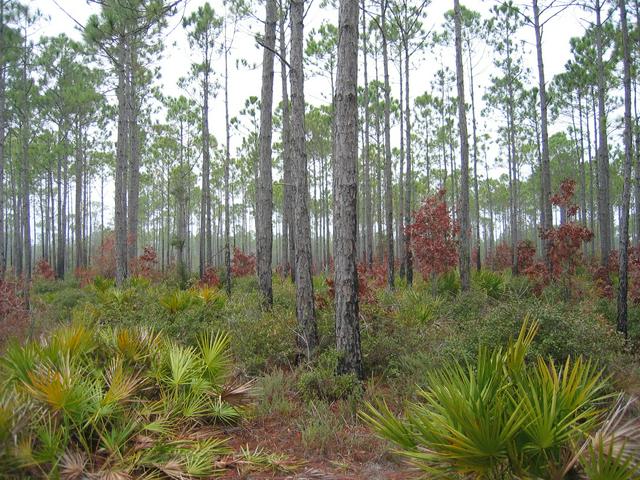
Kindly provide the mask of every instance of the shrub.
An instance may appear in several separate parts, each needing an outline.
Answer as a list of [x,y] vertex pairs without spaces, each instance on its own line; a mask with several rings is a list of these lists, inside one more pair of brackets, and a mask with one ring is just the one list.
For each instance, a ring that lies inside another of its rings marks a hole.
[[494,299],[500,299],[504,294],[506,289],[504,279],[500,273],[487,270],[482,270],[475,273],[473,277],[473,280],[476,286],[488,296]]
[[336,350],[328,350],[320,355],[316,362],[316,365],[302,373],[298,382],[298,389],[305,400],[321,400],[331,402],[353,396],[359,396],[363,393],[357,376],[353,374],[337,374],[338,356]]
[[19,283],[0,280],[0,348],[9,338],[24,338],[28,331],[30,319],[28,307],[22,294],[22,287]]
[[39,478],[163,478],[210,477],[216,470],[215,460],[227,452],[226,440],[211,427],[217,424],[233,423],[240,418],[240,409],[234,402],[242,400],[247,387],[229,387],[229,337],[223,334],[202,336],[195,347],[183,347],[160,334],[142,329],[95,329],[80,324],[60,328],[38,342],[32,342],[24,346],[11,344],[2,360],[0,405],[11,413],[9,428],[13,435],[3,437],[6,455],[0,468],[4,473]]
[[613,413],[613,420],[606,421],[603,407],[605,382],[601,372],[591,363],[580,358],[557,365],[540,357],[531,365],[525,364],[525,357],[537,331],[537,325],[525,322],[517,339],[506,348],[480,349],[476,365],[454,362],[429,374],[428,388],[418,391],[420,400],[410,405],[403,420],[395,416],[385,403],[369,404],[361,416],[379,435],[397,444],[397,451],[425,472],[448,478],[459,475],[471,475],[475,478],[564,478],[565,474],[580,468],[597,473],[603,471],[594,465],[604,465],[618,474],[614,478],[591,473],[590,478],[611,478],[632,479],[637,471],[640,439],[637,422],[622,425],[622,413]]
[[256,261],[255,255],[248,255],[243,252],[238,248],[236,247],[233,254],[231,270],[233,277],[242,277],[251,275],[255,275],[255,271]]
[[256,409],[257,414],[263,416],[269,415],[288,416],[293,412],[294,406],[289,397],[293,389],[293,380],[291,376],[286,374],[282,369],[277,369],[269,374],[264,375],[258,379],[257,384],[258,397],[259,399]]
[[441,274],[450,270],[456,266],[458,261],[457,244],[455,238],[458,228],[452,220],[445,199],[445,190],[440,190],[437,195],[427,198],[419,209],[414,213],[413,221],[407,228],[411,236],[411,246],[418,266],[424,278],[428,278],[433,274]]
[[56,277],[55,272],[49,263],[45,258],[40,258],[35,265],[35,269],[34,273],[36,278],[40,279],[49,280],[55,280]]
[[452,270],[442,274],[437,277],[436,282],[436,291],[438,295],[449,296],[449,297],[454,296],[458,294],[460,290],[460,280],[459,275],[457,271]]

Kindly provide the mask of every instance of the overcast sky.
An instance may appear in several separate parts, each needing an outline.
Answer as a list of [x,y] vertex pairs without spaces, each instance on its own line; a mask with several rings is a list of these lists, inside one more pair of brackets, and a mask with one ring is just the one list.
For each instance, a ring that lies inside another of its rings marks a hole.
[[[230,113],[232,117],[241,110],[246,99],[252,95],[259,96],[261,75],[260,66],[262,52],[255,44],[254,35],[262,31],[263,27],[255,18],[241,24],[234,39],[232,59],[245,59],[254,68],[230,63]],[[192,62],[199,62],[198,51],[191,54],[181,20],[206,0],[186,0],[180,7],[178,13],[170,19],[164,35],[167,48],[158,62],[161,68],[163,94],[178,95],[185,93],[177,85],[179,79],[187,75]],[[557,16],[544,29],[544,58],[547,81],[551,80],[555,74],[562,72],[565,64],[570,57],[569,39],[583,34],[587,13],[572,8]],[[31,7],[39,9],[45,16],[35,34],[51,36],[64,33],[79,40],[82,35],[77,24],[85,24],[90,14],[99,12],[99,7],[84,0],[27,0]],[[412,98],[429,90],[435,72],[440,66],[441,59],[452,69],[454,65],[454,51],[450,50],[437,55],[426,50],[412,58],[411,85]],[[476,78],[476,94],[479,99],[488,82],[492,67],[491,49],[482,45],[474,55],[474,71]],[[307,103],[318,105],[329,102],[329,84],[327,78],[313,77],[308,70],[305,91]],[[329,8],[320,9],[320,0],[314,0],[305,19],[305,33],[327,21],[337,24],[337,10]],[[221,91],[210,103],[210,123],[213,134],[219,139],[224,139],[224,113],[223,96]],[[426,27],[440,29],[444,19],[444,13],[452,8],[454,0],[433,0],[427,11]],[[520,36],[528,53],[524,63],[536,72],[533,28],[524,27]],[[462,3],[469,8],[480,11],[487,19],[489,10],[496,0],[467,0]],[[393,95],[398,95],[399,84],[396,67],[391,67]],[[279,71],[276,71],[274,90],[275,102],[280,100]],[[260,19],[264,16],[264,5],[253,2],[255,6],[253,14]],[[224,7],[221,1],[215,0],[210,2],[218,14],[222,14]],[[231,139],[232,152],[241,144],[241,137]],[[219,58],[214,65],[214,69],[222,73],[222,62]],[[479,124],[494,125],[490,118],[481,118]],[[391,141],[399,145],[399,132],[397,128]],[[450,84],[451,96],[456,96],[455,84]],[[491,175],[498,175],[503,169],[493,168]],[[373,77],[373,66],[370,62],[370,78]],[[533,74],[531,78],[532,86],[537,80]]]

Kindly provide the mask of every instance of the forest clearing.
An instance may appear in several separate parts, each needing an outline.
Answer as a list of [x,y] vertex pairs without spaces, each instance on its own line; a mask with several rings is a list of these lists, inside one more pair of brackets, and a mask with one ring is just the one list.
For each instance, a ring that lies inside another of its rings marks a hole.
[[119,480],[148,479],[545,479],[630,480],[640,478],[640,117],[637,106],[640,71],[640,8],[638,0],[262,0],[0,0],[0,479]]

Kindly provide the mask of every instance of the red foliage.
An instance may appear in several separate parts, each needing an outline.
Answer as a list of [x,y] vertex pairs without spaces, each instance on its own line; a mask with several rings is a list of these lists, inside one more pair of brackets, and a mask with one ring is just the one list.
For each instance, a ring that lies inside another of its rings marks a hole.
[[[379,280],[376,274],[371,275],[373,268],[371,270],[367,270],[365,262],[357,265],[358,283],[358,297],[360,301],[370,303],[375,302],[375,291],[373,287],[381,288],[376,284]],[[325,282],[328,287],[328,295],[330,299],[335,299],[335,294],[334,279],[330,277],[326,277]],[[321,308],[326,307],[327,299],[320,295],[316,295],[316,307]],[[386,275],[386,268],[384,268],[384,275]],[[384,286],[384,280],[382,284]]]
[[157,259],[157,251],[151,246],[145,246],[143,250],[143,254],[129,262],[129,267],[131,275],[152,279],[156,278],[158,273],[156,269]]
[[517,248],[518,266],[521,271],[525,271],[533,265],[535,260],[536,250],[535,246],[532,241],[528,240],[524,240],[519,242]]
[[95,273],[105,278],[115,278],[116,263],[115,258],[115,234],[112,232],[105,236],[104,240],[95,259],[94,264],[96,272]]
[[551,197],[552,204],[566,209],[567,222],[557,227],[541,232],[541,239],[549,241],[549,255],[551,266],[550,276],[554,279],[558,279],[561,275],[572,275],[582,259],[581,248],[583,243],[591,241],[594,233],[586,227],[572,220],[578,212],[578,207],[571,203],[575,190],[575,181],[570,179],[562,182],[559,193]]
[[417,265],[425,279],[432,274],[439,274],[449,271],[457,265],[458,261],[457,243],[455,239],[458,228],[452,220],[445,199],[445,190],[441,189],[436,195],[427,198],[413,216],[413,221],[407,228],[411,235],[411,246]]
[[27,306],[23,297],[18,292],[22,291],[23,287],[20,283],[0,280],[0,346],[11,337],[21,339],[26,336],[29,326],[29,314]]
[[46,280],[55,280],[56,277],[55,272],[49,263],[45,258],[40,258],[36,264],[35,269],[35,277]]
[[487,259],[487,263],[493,270],[497,271],[501,271],[512,267],[512,251],[511,246],[506,243],[502,242],[497,245],[493,251],[489,252]]
[[237,247],[234,249],[234,253],[232,261],[231,272],[234,277],[242,277],[256,274],[255,273],[256,261],[255,255],[248,255],[243,252]]
[[572,201],[575,190],[575,180],[567,179],[562,182],[559,192],[551,197],[552,204],[565,209],[567,221],[559,226],[540,232],[540,237],[548,243],[548,251],[550,267],[540,262],[534,264],[525,271],[540,287],[547,284],[551,281],[563,280],[568,288],[576,268],[582,261],[581,249],[584,242],[592,241],[593,233],[589,229],[573,220],[578,211],[578,207]]
[[91,267],[87,268],[81,267],[77,267],[74,271],[75,278],[79,280],[80,286],[83,288],[92,283],[97,275],[96,269]]
[[211,266],[207,266],[202,277],[198,283],[199,286],[220,287],[221,283],[219,277],[215,268]]

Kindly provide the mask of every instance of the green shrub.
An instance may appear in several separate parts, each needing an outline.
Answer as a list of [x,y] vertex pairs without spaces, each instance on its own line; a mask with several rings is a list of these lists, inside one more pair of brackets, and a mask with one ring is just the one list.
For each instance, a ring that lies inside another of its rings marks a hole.
[[482,270],[478,272],[474,272],[473,279],[474,286],[484,292],[487,296],[497,300],[502,298],[504,296],[506,288],[504,279],[501,273],[488,270]]
[[294,383],[292,377],[279,368],[272,372],[259,378],[257,382],[258,400],[256,407],[256,413],[260,416],[273,415],[286,417],[290,415],[294,409],[294,405],[289,397],[294,387]]
[[458,272],[456,270],[452,270],[439,275],[436,281],[436,291],[438,295],[446,296],[450,297],[454,296],[458,294],[460,290],[460,280]]
[[9,346],[1,362],[0,377],[0,408],[11,415],[0,423],[1,471],[5,474],[33,478],[164,478],[209,477],[216,471],[215,460],[228,451],[225,440],[210,427],[220,423],[231,423],[239,420],[241,410],[229,400],[241,401],[246,391],[245,387],[228,388],[230,364],[229,336],[203,334],[195,347],[182,346],[160,334],[145,329],[95,328],[78,324],[57,329],[40,342]]
[[358,379],[354,374],[337,374],[338,355],[335,350],[327,350],[320,355],[317,360],[315,365],[301,374],[298,383],[298,389],[304,399],[309,401],[316,400],[321,400],[330,402],[351,397],[358,397],[362,395],[362,388]]
[[[475,478],[564,478],[565,473],[579,469],[578,462],[588,472],[592,465],[604,465],[611,477],[604,476],[598,466],[591,468],[599,474],[589,478],[632,479],[638,469],[637,459],[640,454],[640,434],[636,423],[621,425],[624,407],[608,423],[604,418],[603,402],[606,383],[600,370],[581,358],[557,366],[553,361],[545,362],[541,356],[531,365],[525,364],[525,357],[537,331],[537,325],[524,322],[517,340],[505,348],[480,348],[476,365],[454,361],[442,369],[430,372],[427,388],[419,391],[420,401],[410,404],[404,419],[397,418],[385,404],[369,405],[361,415],[380,435],[396,444],[399,452],[425,472],[448,478],[459,475],[471,475]],[[612,448],[581,448],[588,445],[598,446],[604,444]]]

